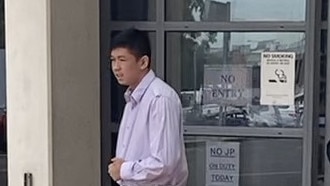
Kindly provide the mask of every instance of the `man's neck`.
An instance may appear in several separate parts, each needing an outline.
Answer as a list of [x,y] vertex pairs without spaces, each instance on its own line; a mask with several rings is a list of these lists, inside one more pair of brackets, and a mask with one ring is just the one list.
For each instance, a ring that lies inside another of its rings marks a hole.
[[131,90],[132,93],[134,91],[136,87],[140,84],[143,79],[150,71],[150,69],[147,70],[142,73],[141,74],[141,75],[134,85],[130,86],[129,85],[129,89]]

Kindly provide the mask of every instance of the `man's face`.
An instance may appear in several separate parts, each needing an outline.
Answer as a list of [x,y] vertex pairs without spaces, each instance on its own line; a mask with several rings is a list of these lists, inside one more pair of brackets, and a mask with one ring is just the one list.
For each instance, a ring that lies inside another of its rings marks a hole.
[[131,88],[135,88],[138,84],[141,79],[143,72],[145,68],[144,58],[137,59],[127,48],[116,48],[111,51],[111,59],[110,57],[111,62],[112,70],[114,74],[117,79],[119,84],[131,87]]

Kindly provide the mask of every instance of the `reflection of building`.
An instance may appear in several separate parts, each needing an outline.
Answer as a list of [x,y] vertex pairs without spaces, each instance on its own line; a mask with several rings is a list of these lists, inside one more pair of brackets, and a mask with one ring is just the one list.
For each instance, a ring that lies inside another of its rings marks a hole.
[[219,2],[212,0],[206,0],[205,3],[205,7],[203,17],[203,21],[230,21],[230,2],[225,3]]
[[[155,5],[153,5],[157,2],[153,0],[141,0],[137,1],[127,0],[118,0],[113,2],[111,6],[111,15],[113,20],[134,20],[138,21],[138,20],[142,21],[143,20],[152,19],[155,15]],[[130,13],[128,15],[127,11],[128,12]]]
[[261,53],[264,52],[279,51],[277,52],[286,51],[295,52],[297,57],[301,58],[304,53],[304,37],[303,39],[287,44],[283,44],[276,39],[272,39],[256,41],[256,47],[250,44],[246,44],[242,39],[242,44],[234,44],[228,43],[221,47],[214,47],[210,49],[207,57],[208,63],[212,64],[223,63],[224,59],[223,57],[225,52],[225,48],[229,48],[230,50],[228,54],[228,62],[231,64],[239,64],[260,65]]
[[[224,3],[211,0],[206,0],[205,3],[205,11],[203,17],[204,21],[222,21],[226,22],[230,21],[231,13],[231,9],[230,2]],[[228,63],[229,47],[230,38],[230,34],[229,32],[225,32],[223,35],[223,52],[222,56],[223,56],[222,60],[223,62],[221,63]]]

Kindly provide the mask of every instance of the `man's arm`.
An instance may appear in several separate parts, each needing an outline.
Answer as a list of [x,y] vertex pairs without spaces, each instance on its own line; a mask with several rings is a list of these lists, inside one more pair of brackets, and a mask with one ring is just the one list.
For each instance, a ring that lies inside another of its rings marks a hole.
[[181,157],[181,153],[182,135],[180,134],[181,122],[181,104],[166,97],[158,96],[153,100],[149,109],[149,129],[149,135],[151,156],[147,158],[136,161],[126,161],[121,165],[120,176],[122,180],[139,181],[164,180],[168,180],[172,179],[168,175],[172,173],[179,162]]

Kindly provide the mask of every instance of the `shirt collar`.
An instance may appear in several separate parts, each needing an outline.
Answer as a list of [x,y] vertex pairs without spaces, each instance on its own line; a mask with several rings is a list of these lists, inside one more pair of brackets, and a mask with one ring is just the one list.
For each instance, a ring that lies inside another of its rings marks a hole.
[[129,87],[126,91],[124,95],[126,102],[128,102],[133,101],[131,102],[135,105],[140,102],[140,101],[144,94],[146,90],[154,79],[156,78],[155,73],[151,70],[143,77],[142,81],[138,84],[138,86],[132,91]]

